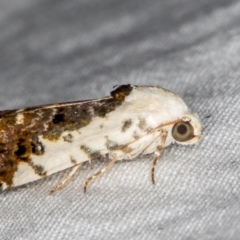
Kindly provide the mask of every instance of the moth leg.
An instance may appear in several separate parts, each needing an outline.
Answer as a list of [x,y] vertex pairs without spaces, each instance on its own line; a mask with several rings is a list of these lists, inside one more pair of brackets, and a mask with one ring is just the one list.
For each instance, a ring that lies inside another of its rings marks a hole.
[[95,179],[100,176],[109,169],[110,169],[117,160],[117,158],[113,158],[109,163],[102,168],[103,169],[99,171],[92,176],[87,179],[84,184],[84,193],[86,193],[87,189],[89,183]]
[[76,173],[79,168],[81,167],[82,163],[79,164],[73,167],[71,171],[68,176],[63,179],[57,186],[50,191],[50,194],[52,194],[64,186]]
[[157,161],[160,155],[163,151],[167,135],[167,132],[165,131],[163,131],[161,135],[161,145],[159,145],[156,149],[154,153],[154,157],[152,161],[151,176],[152,183],[155,184],[155,169]]

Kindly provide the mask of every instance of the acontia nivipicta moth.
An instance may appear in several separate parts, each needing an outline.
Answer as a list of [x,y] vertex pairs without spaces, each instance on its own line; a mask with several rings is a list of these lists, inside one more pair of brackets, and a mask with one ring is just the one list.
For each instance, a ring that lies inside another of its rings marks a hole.
[[195,144],[201,138],[202,128],[199,118],[196,114],[190,111],[182,99],[178,95],[159,87],[122,85],[115,88],[109,96],[100,99],[54,104],[0,112],[0,186],[1,190],[31,182],[65,169],[72,167],[72,171],[53,191],[59,189],[74,175],[82,163],[100,157],[109,157],[109,162],[103,169],[87,179],[84,184],[84,191],[86,191],[88,184],[107,170],[118,160],[133,159],[142,154],[153,154],[151,173],[152,182],[155,182],[154,173],[157,160],[164,148],[172,143],[187,144]]

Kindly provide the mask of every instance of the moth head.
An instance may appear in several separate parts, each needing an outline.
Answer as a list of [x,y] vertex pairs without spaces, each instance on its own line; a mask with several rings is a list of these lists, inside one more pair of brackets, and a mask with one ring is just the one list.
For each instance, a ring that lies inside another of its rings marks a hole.
[[175,140],[177,142],[181,144],[194,144],[200,140],[202,135],[202,126],[198,116],[194,113],[187,113],[182,119],[182,120],[174,124],[172,128],[172,136]]

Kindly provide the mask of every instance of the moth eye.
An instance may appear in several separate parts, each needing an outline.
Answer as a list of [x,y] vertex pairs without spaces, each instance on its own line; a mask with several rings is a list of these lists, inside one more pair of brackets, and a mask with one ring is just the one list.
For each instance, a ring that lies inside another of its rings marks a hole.
[[172,131],[172,135],[175,140],[179,142],[184,142],[189,140],[193,138],[194,136],[194,130],[192,126],[189,122],[179,122],[174,125]]

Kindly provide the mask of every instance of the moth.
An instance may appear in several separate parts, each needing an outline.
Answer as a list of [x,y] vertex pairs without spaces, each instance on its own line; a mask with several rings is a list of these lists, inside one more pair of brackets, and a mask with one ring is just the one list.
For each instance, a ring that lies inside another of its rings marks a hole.
[[39,106],[16,110],[0,111],[0,190],[25,184],[42,178],[68,168],[72,168],[70,174],[57,185],[52,191],[53,192],[65,185],[77,171],[83,162],[87,161],[91,163],[92,159],[103,157],[109,157],[109,163],[85,181],[84,186],[85,193],[90,182],[108,170],[117,161],[125,159],[133,159],[142,154],[153,154],[151,170],[151,178],[153,185],[155,181],[155,167],[158,159],[164,148],[172,143],[187,144],[196,144],[202,136],[202,126],[197,114],[190,111],[182,99],[177,95],[160,87],[142,86],[134,86],[129,84],[115,87],[108,97],[98,99]]

